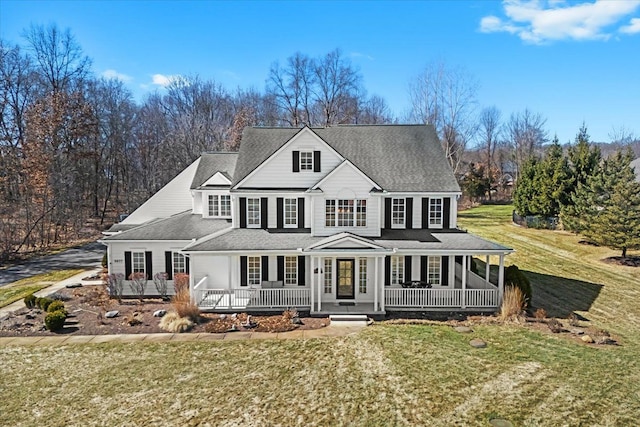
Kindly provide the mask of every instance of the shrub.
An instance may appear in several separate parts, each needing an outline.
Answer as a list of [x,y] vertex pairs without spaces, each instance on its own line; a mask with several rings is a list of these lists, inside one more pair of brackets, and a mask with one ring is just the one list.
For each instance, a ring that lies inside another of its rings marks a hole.
[[189,287],[189,275],[184,273],[178,273],[174,275],[174,289],[176,295],[182,289],[188,289]]
[[553,318],[547,322],[547,325],[552,333],[559,333],[564,331],[564,329],[562,325],[557,319]]
[[580,325],[579,322],[579,318],[576,313],[573,312],[569,314],[569,315],[567,318],[569,322],[569,325],[573,327],[577,327]]
[[507,286],[516,287],[520,289],[524,297],[525,308],[529,307],[531,302],[532,296],[532,289],[530,283],[528,279],[519,269],[516,265],[512,265],[505,269],[505,276],[504,281],[505,287]]
[[162,298],[163,300],[167,299],[168,291],[168,287],[167,283],[168,279],[168,274],[164,272],[160,272],[155,274],[153,278],[154,284],[158,293]]
[[45,317],[45,325],[47,329],[53,332],[59,331],[63,328],[66,317],[66,312],[59,310],[52,312],[48,313]]
[[138,297],[139,300],[142,301],[144,296],[146,284],[148,279],[147,278],[146,273],[140,272],[135,272],[130,275],[129,280],[130,278],[129,286],[133,294]]
[[106,279],[110,296],[116,298],[119,302],[121,301],[123,292],[124,274],[120,273],[114,274],[109,274]]
[[46,297],[42,297],[38,302],[38,306],[44,311],[47,311],[48,307],[53,301],[52,299]]
[[54,300],[49,305],[47,309],[47,312],[52,313],[50,312],[58,311],[62,311],[66,313],[65,306],[63,302],[62,301]]
[[28,294],[24,299],[25,306],[30,309],[35,307],[37,298],[35,295],[31,294]]
[[517,319],[521,316],[525,306],[525,301],[524,296],[520,288],[512,286],[508,286],[505,290],[500,313],[501,320]]
[[106,250],[102,258],[101,264],[103,268],[106,268],[108,263],[108,256]]
[[547,315],[547,313],[545,309],[543,308],[538,308],[534,313],[534,318],[535,316],[536,320],[541,321],[545,319]]
[[159,325],[161,329],[169,332],[176,333],[186,332],[192,328],[193,323],[190,319],[182,317],[176,312],[169,312],[162,318]]
[[200,316],[200,311],[197,305],[193,303],[190,297],[189,289],[185,287],[180,289],[171,299],[171,303],[179,317],[187,318],[194,322],[197,322]]

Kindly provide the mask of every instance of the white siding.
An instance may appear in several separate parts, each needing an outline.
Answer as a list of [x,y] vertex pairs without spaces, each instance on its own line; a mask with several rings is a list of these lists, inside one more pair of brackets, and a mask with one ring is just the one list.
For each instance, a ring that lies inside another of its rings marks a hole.
[[[291,141],[291,143],[278,153],[264,162],[239,188],[309,188],[319,181],[338,165],[342,161],[335,152],[309,130],[305,129]],[[321,172],[300,171],[294,173],[292,167],[293,151],[321,151]]]
[[179,251],[190,242],[184,241],[169,241],[165,242],[140,242],[136,243],[116,242],[109,243],[110,249],[110,257],[108,261],[109,274],[115,274],[120,273],[125,275],[125,257],[124,255],[126,251],[152,252],[152,267],[151,278],[155,274],[161,272],[166,272],[165,259],[165,251]]
[[198,159],[179,174],[139,207],[124,220],[123,219],[122,224],[141,224],[156,218],[165,218],[193,208],[193,204],[190,189],[191,184],[200,159]]
[[216,256],[208,254],[191,254],[191,273],[194,277],[194,283],[198,283],[203,277],[207,276],[206,288],[217,289],[226,289],[230,288],[229,283],[229,270],[231,262],[229,256]]
[[[364,177],[356,170],[352,166],[346,165],[326,180],[320,187],[323,192],[321,196],[315,196],[314,201],[313,217],[314,223],[314,235],[319,236],[327,236],[342,232],[350,232],[358,235],[367,236],[380,236],[380,228],[377,220],[380,214],[380,198],[371,194],[370,192],[373,186],[371,182]],[[367,200],[367,227],[325,227],[325,201],[328,199],[362,199]]]
[[192,192],[193,196],[193,214],[198,214],[202,215],[203,213],[203,205],[207,207],[207,201],[202,199],[206,199],[206,198],[201,191],[194,191]]

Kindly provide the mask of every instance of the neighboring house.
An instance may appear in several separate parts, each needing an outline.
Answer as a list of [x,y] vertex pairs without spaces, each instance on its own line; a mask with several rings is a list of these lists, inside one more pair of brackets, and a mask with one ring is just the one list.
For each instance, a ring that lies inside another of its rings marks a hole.
[[[114,225],[102,242],[108,246],[109,273],[144,272],[149,279],[158,272],[190,274],[191,295],[202,309],[214,311],[283,309],[294,307],[314,313],[348,312],[378,314],[394,310],[496,310],[502,300],[504,257],[513,250],[457,229],[457,200],[461,192],[432,126],[416,125],[354,125],[323,128],[245,128],[239,153],[206,153],[119,224]],[[477,256],[488,264],[479,275],[471,272],[471,258]],[[490,256],[499,267],[492,284],[487,280]]]
[[640,182],[640,158],[636,159],[631,162],[631,167],[634,168],[636,176],[636,181],[639,182]]

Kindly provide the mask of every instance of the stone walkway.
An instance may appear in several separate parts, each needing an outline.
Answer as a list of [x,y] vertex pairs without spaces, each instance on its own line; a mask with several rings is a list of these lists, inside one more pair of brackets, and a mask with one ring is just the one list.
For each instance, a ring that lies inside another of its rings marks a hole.
[[179,334],[165,333],[139,334],[97,335],[69,335],[47,336],[17,337],[0,337],[0,347],[12,345],[58,345],[81,344],[118,343],[149,342],[191,342],[249,340],[280,339],[310,339],[326,337],[339,337],[356,333],[362,329],[363,325],[353,326],[330,326],[324,328],[312,330],[297,330],[279,333],[259,332],[247,332],[243,331],[227,333],[183,333]]

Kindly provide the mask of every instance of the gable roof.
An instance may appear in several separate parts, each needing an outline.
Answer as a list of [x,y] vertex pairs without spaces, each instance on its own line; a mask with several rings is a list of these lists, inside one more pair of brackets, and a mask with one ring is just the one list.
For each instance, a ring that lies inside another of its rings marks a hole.
[[217,173],[219,172],[231,180],[234,174],[238,157],[238,153],[234,152],[217,152],[213,153],[204,153],[201,155],[197,170],[194,175],[190,188],[191,189],[203,188],[206,181]]
[[[347,159],[371,179],[387,191],[460,192],[458,184],[445,156],[433,126],[429,125],[340,125],[326,128],[311,128],[311,130],[342,156]],[[244,130],[233,182],[234,187],[301,130],[296,128],[267,128],[249,127]]]

